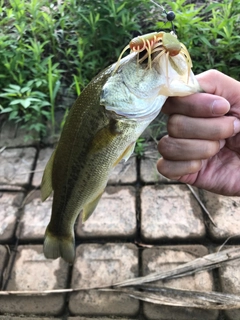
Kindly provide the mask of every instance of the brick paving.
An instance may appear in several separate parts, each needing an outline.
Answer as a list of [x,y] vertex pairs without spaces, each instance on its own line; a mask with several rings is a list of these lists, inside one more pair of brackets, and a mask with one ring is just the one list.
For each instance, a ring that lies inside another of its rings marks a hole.
[[[232,261],[231,263],[227,263],[219,269],[219,273],[220,283],[221,288],[224,293],[230,293],[239,294],[240,282],[240,260],[235,260],[237,261]],[[239,310],[229,310],[224,312],[226,316],[226,317],[232,320],[239,320],[240,318]],[[239,249],[240,251],[240,247],[239,245]]]
[[[211,214],[217,226],[213,226],[188,188],[184,185],[172,182],[158,174],[155,163],[159,156],[155,145],[151,143],[142,160],[132,156],[127,163],[122,163],[116,167],[110,177],[108,185],[97,208],[88,221],[83,224],[80,216],[75,226],[76,236],[76,258],[72,267],[60,259],[51,261],[44,258],[42,248],[45,229],[49,221],[51,212],[51,198],[41,204],[39,188],[42,172],[53,149],[51,145],[41,148],[36,144],[1,133],[0,150],[0,288],[4,291],[46,290],[110,285],[116,282],[162,270],[167,270],[217,250],[222,243],[230,237],[229,245],[240,245],[240,198],[219,196],[197,189],[199,196]],[[221,311],[154,305],[147,302],[142,302],[116,292],[100,292],[96,290],[41,295],[10,295],[0,296],[0,320],[18,320],[23,319],[48,320],[52,319],[63,320],[103,320],[116,318],[122,320],[135,319],[148,320],[240,320],[240,310]],[[150,285],[154,287],[165,287],[203,291],[217,291],[229,293],[240,293],[240,262],[237,260],[212,271],[206,271],[180,279],[159,281]]]
[[[79,287],[84,289],[95,286],[99,286],[110,285],[114,283],[138,276],[138,251],[135,245],[131,244],[108,243],[106,244],[82,244],[77,247],[76,258],[73,268],[71,286],[74,288]],[[82,315],[133,316],[137,314],[139,310],[139,301],[122,294],[109,292],[99,292],[95,290],[89,291],[82,291],[74,293],[70,296],[69,307],[71,313],[77,315]]]
[[[179,265],[208,254],[207,248],[198,245],[181,246],[178,245],[174,246],[169,246],[155,247],[151,249],[145,249],[142,256],[143,262],[143,275],[158,271],[166,271],[178,266]],[[206,320],[216,320],[218,316],[218,312],[214,310],[205,310],[193,308],[189,308],[171,307],[154,305],[144,302],[143,311],[147,319],[165,320],[166,319],[191,320],[205,319]],[[212,291],[214,288],[212,274],[206,271],[182,278],[162,281],[156,281],[153,286],[167,287],[181,289],[200,291]]]

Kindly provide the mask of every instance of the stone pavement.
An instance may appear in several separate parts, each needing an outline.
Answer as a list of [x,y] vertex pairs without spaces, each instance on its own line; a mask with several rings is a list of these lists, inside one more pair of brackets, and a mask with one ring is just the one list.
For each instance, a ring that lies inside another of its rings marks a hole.
[[[60,259],[52,260],[45,259],[42,252],[42,246],[45,229],[49,221],[51,212],[51,198],[41,204],[39,188],[43,169],[53,150],[52,146],[42,146],[32,143],[2,135],[0,141],[0,286],[2,291],[46,290],[110,285],[116,282],[162,270],[168,270],[184,263],[213,252],[228,238],[233,237],[228,244],[240,245],[240,198],[223,197],[200,190],[195,190],[211,214],[217,226],[213,226],[186,185],[172,182],[158,174],[156,168],[156,161],[159,156],[155,144],[149,144],[144,157],[140,160],[133,156],[127,163],[116,167],[110,178],[108,186],[96,210],[86,223],[82,224],[81,215],[76,224],[76,259],[72,267]],[[240,320],[240,310],[218,311],[155,305],[139,301],[119,293],[100,292],[96,290],[90,290],[70,293],[62,293],[42,295],[0,295],[0,320],[40,319],[45,320],[53,319],[72,320],[104,319],[177,320]],[[157,281],[151,285],[203,291],[216,291],[232,293],[240,293],[240,261],[237,260],[211,272],[206,271],[184,278],[166,281]]]

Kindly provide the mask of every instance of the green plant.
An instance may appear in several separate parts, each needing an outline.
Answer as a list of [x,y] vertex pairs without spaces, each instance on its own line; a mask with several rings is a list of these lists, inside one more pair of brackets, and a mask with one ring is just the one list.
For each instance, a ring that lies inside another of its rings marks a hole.
[[[78,95],[93,77],[106,66],[116,61],[121,51],[129,42],[135,36],[155,31],[171,29],[171,24],[166,22],[166,17],[160,8],[148,0],[83,0],[79,2],[75,0],[68,0],[52,2],[47,0],[30,0],[26,1],[16,0],[0,1],[0,93],[6,93],[3,88],[7,89],[12,84],[25,88],[30,81],[34,81],[35,86],[31,91],[38,91],[44,95],[40,99],[50,104],[45,104],[38,118],[43,128],[49,120],[54,134],[55,120],[55,113],[61,98],[61,86],[68,87]],[[207,1],[203,2],[187,0],[166,1],[154,0],[165,7],[166,11],[173,10],[177,16],[174,22],[179,40],[185,44],[189,50],[193,61],[193,69],[196,73],[212,68],[216,68],[235,78],[239,78],[239,55],[240,29],[239,20],[240,2],[236,0],[230,1],[225,0],[217,2]],[[21,104],[15,104],[15,117],[9,107],[10,100],[4,95],[0,95],[1,110],[11,119],[21,123],[20,116],[23,112]],[[31,107],[25,109],[25,119],[30,127],[36,120],[36,115]],[[47,113],[49,117],[43,116],[43,111]],[[71,106],[66,105],[66,109]]]
[[[21,88],[26,87],[28,82],[34,80],[38,87],[38,91],[43,93],[44,101],[48,101],[49,105],[45,104],[44,109],[46,113],[50,114],[51,125],[54,133],[55,121],[55,111],[61,97],[59,93],[60,85],[69,86],[79,94],[84,86],[103,68],[116,60],[122,48],[132,36],[131,34],[137,30],[144,32],[141,28],[140,22],[144,15],[140,13],[138,6],[149,6],[149,2],[145,0],[137,0],[133,3],[128,1],[98,0],[82,0],[80,4],[74,0],[59,1],[55,4],[45,0],[40,1],[34,0],[23,1],[19,0],[12,0],[6,1],[0,0],[0,61],[0,87],[2,92],[13,83]],[[1,111],[9,115],[9,119],[21,122],[20,116],[23,112],[21,104],[16,104],[13,117],[13,106],[9,107],[9,99],[3,93],[0,97]],[[28,125],[36,120],[31,107],[24,109],[25,120],[28,116]],[[46,125],[46,118],[43,118],[42,126]]]
[[18,85],[10,84],[8,87],[3,89],[4,93],[0,94],[0,98],[5,98],[8,102],[8,106],[4,108],[0,105],[1,113],[9,113],[9,120],[14,120],[16,123],[21,122],[21,126],[28,129],[30,131],[34,131],[41,135],[45,133],[45,127],[43,124],[43,119],[50,119],[50,113],[44,109],[51,104],[46,100],[47,96],[42,92],[36,90],[37,84],[33,81],[29,81],[23,88]]
[[57,94],[59,90],[61,82],[60,81],[60,71],[58,68],[59,63],[54,63],[56,64],[52,65],[52,57],[49,57],[48,62],[48,86],[51,109],[50,111],[51,117],[52,133],[54,136],[55,130],[55,105]]
[[136,142],[135,148],[134,151],[135,155],[139,158],[142,158],[144,156],[145,148],[149,145],[145,142],[145,138],[139,137]]
[[167,130],[166,125],[167,116],[162,113],[160,113],[157,117],[149,126],[147,130],[147,132],[152,140],[156,142],[154,143],[158,143],[158,141],[162,136],[166,134]]
[[240,10],[240,2],[236,0],[231,1],[225,0],[217,2],[208,1],[204,2],[200,5],[197,3],[190,3],[184,0],[176,0],[175,2],[167,1],[168,4],[176,14],[176,18],[174,21],[176,28],[178,37],[187,47],[191,55],[193,62],[193,71],[197,73],[213,68],[217,69],[237,79],[239,78],[239,70],[240,52],[239,54],[240,32],[239,18]]

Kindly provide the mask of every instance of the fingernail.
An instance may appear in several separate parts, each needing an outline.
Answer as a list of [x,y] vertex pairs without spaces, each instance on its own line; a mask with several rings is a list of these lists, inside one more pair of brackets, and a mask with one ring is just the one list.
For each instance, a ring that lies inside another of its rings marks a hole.
[[234,134],[236,134],[240,132],[240,120],[239,119],[235,119],[234,122]]
[[219,100],[214,100],[212,106],[212,113],[216,115],[222,115],[228,112],[230,108],[230,104],[227,100],[223,99],[217,99]]
[[219,141],[220,145],[220,149],[222,149],[224,146],[226,142],[226,140],[221,140]]

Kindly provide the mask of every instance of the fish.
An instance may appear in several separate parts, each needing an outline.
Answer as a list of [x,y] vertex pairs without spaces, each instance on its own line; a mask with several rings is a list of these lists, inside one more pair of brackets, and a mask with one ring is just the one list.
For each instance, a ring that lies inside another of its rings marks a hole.
[[[41,197],[44,202],[53,193],[53,201],[51,218],[46,230],[43,248],[45,258],[54,259],[61,257],[67,262],[72,264],[75,257],[74,224],[80,212],[83,211],[82,217],[84,222],[89,218],[95,209],[105,189],[111,171],[123,158],[126,162],[133,152],[136,141],[148,125],[157,117],[164,103],[169,96],[183,96],[191,94],[200,90],[199,85],[192,71],[190,57],[182,46],[178,48],[178,54],[164,47],[164,43],[171,42],[171,35],[163,32],[159,38],[151,33],[143,38],[135,41],[130,53],[122,59],[122,54],[117,62],[111,65],[98,74],[87,86],[82,92],[70,110],[58,143],[47,164],[43,176],[41,186]],[[155,43],[147,41],[148,38],[154,38]],[[141,39],[143,46],[138,46]],[[163,41],[164,36],[168,41]]]

